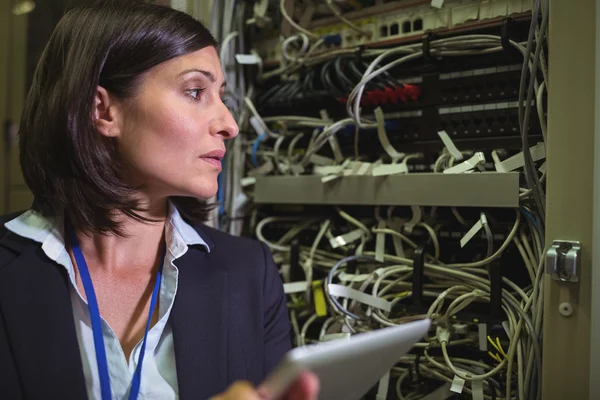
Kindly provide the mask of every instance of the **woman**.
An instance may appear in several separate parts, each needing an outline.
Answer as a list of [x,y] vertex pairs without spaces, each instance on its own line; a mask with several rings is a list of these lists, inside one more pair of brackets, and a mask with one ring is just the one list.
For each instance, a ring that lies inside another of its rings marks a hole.
[[[260,397],[252,385],[258,385],[290,347],[289,322],[280,278],[268,250],[255,241],[233,237],[197,223],[207,216],[205,200],[215,195],[225,149],[224,141],[236,137],[239,128],[221,99],[225,85],[213,38],[203,25],[186,14],[168,8],[141,3],[115,1],[69,11],[59,22],[39,62],[24,109],[20,129],[20,154],[24,177],[35,198],[33,208],[19,215],[4,216],[0,223],[0,397],[10,399],[147,399],[252,399]],[[306,374],[291,389],[289,398],[316,398],[317,383],[314,376]]]

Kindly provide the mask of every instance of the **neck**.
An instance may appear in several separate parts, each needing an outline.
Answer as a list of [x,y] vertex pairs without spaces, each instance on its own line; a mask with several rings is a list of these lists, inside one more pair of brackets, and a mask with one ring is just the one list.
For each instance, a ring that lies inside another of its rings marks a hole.
[[80,246],[88,264],[108,272],[141,272],[152,270],[156,265],[156,260],[161,254],[164,241],[164,233],[168,210],[167,200],[146,208],[145,212],[137,214],[157,222],[138,221],[123,214],[117,214],[115,218],[120,224],[123,236],[111,233],[87,235],[81,232],[77,233]]

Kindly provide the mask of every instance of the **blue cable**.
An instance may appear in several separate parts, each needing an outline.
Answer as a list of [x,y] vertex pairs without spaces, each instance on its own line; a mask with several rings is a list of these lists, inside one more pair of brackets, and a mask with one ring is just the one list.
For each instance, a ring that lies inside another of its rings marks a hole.
[[251,160],[254,166],[257,167],[259,166],[257,157],[257,153],[260,143],[267,137],[267,133],[261,133],[254,142],[252,148],[251,156]]
[[540,237],[544,237],[543,236],[534,214],[529,211],[525,208],[521,206],[520,210],[531,223],[540,236]]
[[222,161],[222,170],[218,176],[218,185],[217,200],[219,204],[219,209],[218,211],[220,217],[224,214],[224,195],[225,197],[224,183],[226,175],[226,168],[227,164],[226,157],[228,156],[225,156]]

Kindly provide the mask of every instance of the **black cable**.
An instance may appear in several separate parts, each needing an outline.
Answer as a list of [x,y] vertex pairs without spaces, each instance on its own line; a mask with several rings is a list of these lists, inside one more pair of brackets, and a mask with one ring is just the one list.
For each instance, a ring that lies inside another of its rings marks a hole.
[[302,91],[302,83],[298,80],[291,84],[288,93],[286,93],[288,100],[290,100],[294,98],[298,93]]
[[[334,67],[340,82],[344,87],[345,91],[348,93],[350,93],[356,85],[348,78],[344,72],[344,71],[341,64],[344,59],[343,57],[338,57],[334,63]],[[348,60],[347,57],[346,60]]]
[[329,76],[329,69],[333,64],[335,60],[331,60],[326,63],[322,66],[320,73],[320,78],[324,89],[331,92],[334,97],[343,96],[338,88],[334,84]]
[[[365,69],[362,72],[358,67],[356,59],[355,62],[350,63],[349,65],[351,69],[355,74],[359,76],[359,82],[361,81],[365,71],[369,66],[365,63],[360,61],[360,65]],[[377,77],[371,80],[365,85],[365,89],[370,90],[377,88],[383,89],[387,86],[381,82],[380,83],[381,76],[377,76]]]
[[314,89],[313,83],[314,75],[314,71],[312,68],[311,70],[305,74],[302,87],[305,92],[312,92]]
[[417,379],[417,382],[422,382],[422,378],[420,372],[420,364],[421,354],[417,354],[416,358],[415,359],[415,367]]
[[272,94],[270,98],[267,102],[267,104],[273,105],[285,101],[291,88],[290,89],[291,84],[289,82],[280,87],[279,90]]
[[273,94],[279,90],[284,86],[284,83],[280,83],[278,84],[273,86],[260,95],[257,99],[257,104],[268,104]]
[[357,82],[357,83],[361,81],[364,74],[364,70],[362,73],[359,69],[356,64],[358,60],[352,59],[348,64],[349,68],[349,72],[353,73]]

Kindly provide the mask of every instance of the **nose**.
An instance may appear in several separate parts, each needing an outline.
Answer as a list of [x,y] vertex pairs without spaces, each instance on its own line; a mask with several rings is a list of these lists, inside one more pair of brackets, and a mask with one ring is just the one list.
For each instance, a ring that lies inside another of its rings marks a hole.
[[235,138],[239,132],[239,128],[233,116],[225,104],[221,103],[216,111],[217,115],[213,120],[211,124],[210,130],[212,135],[220,135],[226,140]]

